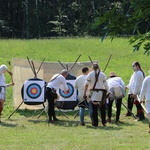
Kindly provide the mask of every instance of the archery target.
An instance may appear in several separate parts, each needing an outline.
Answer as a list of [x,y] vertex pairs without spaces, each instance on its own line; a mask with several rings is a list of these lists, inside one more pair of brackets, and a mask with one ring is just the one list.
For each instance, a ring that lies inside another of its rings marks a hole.
[[75,92],[77,92],[75,88],[74,89],[75,80],[65,80],[67,81],[67,85],[69,89],[69,93],[66,93],[60,89],[57,91],[57,93],[60,97],[58,101],[76,101],[77,99],[77,95],[76,97],[77,93]]
[[66,93],[60,89],[59,88],[59,93],[61,97],[66,98],[68,98],[72,96],[74,92],[74,88],[72,84],[68,83],[67,84],[67,85],[69,89],[69,93]]
[[42,90],[41,92],[41,88],[37,83],[33,83],[31,84],[27,87],[26,92],[28,96],[29,97],[33,99],[34,99],[38,98],[41,94]]
[[44,102],[45,98],[44,97],[45,93],[44,95],[45,89],[45,82],[42,80],[28,80],[26,81],[25,81],[24,85],[23,98],[24,102]]

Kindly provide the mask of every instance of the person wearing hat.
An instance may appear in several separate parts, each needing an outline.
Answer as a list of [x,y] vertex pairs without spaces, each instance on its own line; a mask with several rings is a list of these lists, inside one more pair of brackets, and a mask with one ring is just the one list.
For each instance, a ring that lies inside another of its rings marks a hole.
[[110,78],[107,80],[110,92],[110,94],[108,100],[108,117],[107,122],[111,122],[112,112],[112,106],[115,99],[116,109],[116,123],[119,123],[121,109],[122,99],[125,95],[125,85],[123,80],[119,77],[117,77],[115,72],[110,72]]
[[144,115],[144,111],[141,105],[138,101],[137,99],[137,95],[139,95],[141,90],[142,84],[145,77],[145,74],[141,68],[140,63],[138,62],[133,62],[132,65],[133,71],[134,71],[130,79],[129,84],[125,87],[130,90],[128,92],[128,97],[127,106],[129,110],[131,111],[128,111],[127,110],[126,116],[131,116],[131,112],[133,107],[133,104],[135,104],[137,109],[137,113],[136,117],[137,116],[139,121],[145,119]]
[[92,126],[98,127],[98,110],[100,107],[101,116],[101,120],[104,127],[106,124],[106,112],[105,108],[106,94],[107,96],[109,92],[109,88],[108,85],[106,81],[107,77],[106,76],[100,69],[98,64],[97,63],[93,63],[92,67],[93,69],[87,76],[85,83],[84,97],[88,97],[87,96],[88,87],[91,91],[91,95],[92,107]]
[[12,72],[8,70],[7,66],[5,65],[1,65],[0,68],[0,124],[1,122],[1,115],[3,110],[5,99],[6,101],[6,87],[9,87],[11,84],[13,87],[14,83],[13,82],[8,84],[5,83],[5,76],[4,75],[7,71],[11,77],[12,76]]
[[69,92],[69,89],[67,85],[66,81],[65,77],[66,78],[68,74],[68,70],[64,69],[59,73],[61,74],[56,74],[51,78],[46,87],[46,98],[48,101],[48,115],[49,119],[48,122],[51,123],[54,121],[58,121],[58,118],[57,120],[56,115],[54,109],[54,104],[56,98],[57,100],[57,95],[56,91],[60,88],[62,88],[60,89],[67,93]]

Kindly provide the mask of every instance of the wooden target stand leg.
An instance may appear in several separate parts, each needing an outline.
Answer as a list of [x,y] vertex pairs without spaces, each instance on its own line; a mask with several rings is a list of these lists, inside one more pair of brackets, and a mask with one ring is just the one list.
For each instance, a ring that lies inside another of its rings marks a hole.
[[40,117],[43,113],[44,111],[46,113],[45,109],[45,105],[43,103],[43,109],[40,114],[39,114],[37,118],[41,118]]
[[20,105],[12,112],[8,118],[9,120],[10,118],[19,108],[23,103],[23,100]]
[[[57,107],[56,107],[68,120],[70,118],[62,111]],[[44,111],[45,113],[45,105],[43,105],[44,107],[40,114],[39,114],[37,118],[39,118],[43,113]]]
[[74,120],[79,114],[79,109],[75,115],[74,116]]
[[61,112],[61,108],[60,110],[57,106],[56,108],[68,119],[70,118],[62,111]]

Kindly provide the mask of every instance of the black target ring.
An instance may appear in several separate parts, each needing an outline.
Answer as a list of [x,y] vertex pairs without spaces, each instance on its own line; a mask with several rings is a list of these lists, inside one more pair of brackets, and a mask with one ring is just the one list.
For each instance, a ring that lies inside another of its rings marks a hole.
[[65,94],[67,93],[65,93],[60,89],[59,88],[59,93],[61,97],[66,98],[68,98],[72,96],[74,92],[74,88],[72,84],[68,83],[67,84],[67,85],[69,89],[69,93]]
[[33,83],[31,84],[27,87],[26,92],[28,96],[29,97],[33,99],[34,99],[38,98],[41,94],[42,93],[40,85],[36,84],[37,83]]

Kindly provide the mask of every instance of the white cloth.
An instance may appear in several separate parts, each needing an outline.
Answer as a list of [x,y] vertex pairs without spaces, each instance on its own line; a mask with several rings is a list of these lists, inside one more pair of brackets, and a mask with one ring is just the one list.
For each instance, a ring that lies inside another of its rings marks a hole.
[[0,86],[6,86],[4,73],[3,72],[3,71],[8,69],[7,68],[5,65],[1,65],[0,68]]
[[140,70],[136,71],[132,74],[132,75],[130,79],[129,84],[127,86],[129,89],[128,95],[129,94],[139,95],[140,93],[141,87],[144,79],[143,72]]
[[125,85],[123,81],[120,77],[112,77],[107,80],[110,92],[110,95],[109,95],[112,100],[114,99],[118,99],[124,97],[125,95]]
[[121,86],[125,91],[125,84],[121,78],[119,77],[113,77],[111,78],[110,78],[107,80],[109,88],[110,89],[113,87]]
[[[95,89],[106,89],[107,91],[108,93],[109,91],[108,83],[106,81],[107,78],[106,75],[102,72],[100,71],[98,78],[98,80],[96,84]],[[91,89],[93,89],[93,88],[95,81],[95,73],[99,73],[98,72],[100,70],[95,71],[97,72],[94,71],[91,71],[87,76],[85,83],[85,84],[90,86],[88,87]],[[98,91],[93,91],[91,95],[91,100],[94,101],[101,101],[102,99],[102,93],[101,91],[97,92]]]
[[[52,79],[51,78],[52,81],[49,82],[46,87],[53,88],[56,90],[60,89],[59,88],[63,91],[67,91],[68,89],[67,82],[66,84],[66,79],[61,75],[57,76],[59,74],[57,74],[53,76]],[[54,80],[52,80],[54,77],[55,79]],[[55,78],[56,76],[58,77],[56,78]]]
[[[83,75],[85,74],[78,76],[75,81],[75,86],[74,84],[75,88],[76,89],[78,90],[78,100],[83,100],[84,91],[85,87],[85,82],[87,75]],[[89,100],[90,90],[88,89],[86,93],[87,97],[88,101]]]
[[4,100],[5,102],[6,98],[6,88],[2,87],[2,91],[0,93],[0,99]]
[[145,106],[148,114],[149,112],[150,114],[150,101],[146,101]]
[[6,90],[5,86],[6,88],[5,77],[3,71],[7,70],[7,67],[5,65],[1,65],[0,68],[0,86],[2,86],[4,87],[1,87],[0,98],[1,99],[5,100],[6,98]]
[[144,100],[144,97],[146,99],[146,103],[145,104],[147,112],[150,113],[150,76],[149,76],[145,78],[143,82],[140,94],[140,101]]
[[145,78],[143,82],[140,94],[140,100],[143,100],[145,97],[146,101],[150,101],[150,76],[149,76]]

